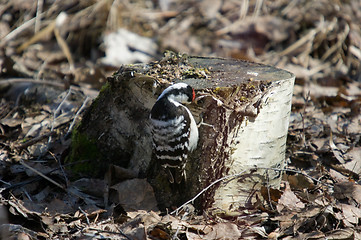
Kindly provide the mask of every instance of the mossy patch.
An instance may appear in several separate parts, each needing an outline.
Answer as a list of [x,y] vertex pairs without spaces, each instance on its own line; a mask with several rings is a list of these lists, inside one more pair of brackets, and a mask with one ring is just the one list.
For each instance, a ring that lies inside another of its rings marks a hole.
[[100,169],[102,168],[101,159],[102,157],[95,140],[89,138],[85,133],[81,133],[76,129],[72,132],[72,142],[71,151],[69,155],[66,160],[67,163],[72,163],[69,168],[77,175],[88,175],[97,176],[101,172]]
[[100,95],[110,87],[110,86],[109,82],[106,82],[101,88],[99,92],[99,96]]
[[109,82],[106,82],[101,88],[98,95],[93,101],[91,106],[92,108],[96,108],[98,106],[101,96],[102,96],[107,93],[105,92],[108,91],[110,89],[110,85]]

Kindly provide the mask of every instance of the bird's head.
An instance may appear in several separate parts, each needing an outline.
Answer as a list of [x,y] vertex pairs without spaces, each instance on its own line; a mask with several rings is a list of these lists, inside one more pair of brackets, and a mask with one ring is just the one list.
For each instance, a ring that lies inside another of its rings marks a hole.
[[193,88],[187,84],[185,83],[177,83],[170,86],[164,90],[157,100],[164,98],[167,98],[183,104],[188,104],[192,102],[195,98],[195,93]]

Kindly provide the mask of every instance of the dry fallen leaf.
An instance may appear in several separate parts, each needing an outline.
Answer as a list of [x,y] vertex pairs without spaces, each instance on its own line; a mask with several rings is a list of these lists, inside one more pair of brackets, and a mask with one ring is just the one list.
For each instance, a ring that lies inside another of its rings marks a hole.
[[278,202],[277,209],[280,213],[281,212],[285,209],[291,210],[295,210],[297,211],[302,209],[306,206],[305,205],[292,191],[288,182],[286,182],[286,187],[284,192]]
[[344,229],[339,229],[326,233],[326,239],[336,239],[341,240],[356,239],[360,239],[358,238],[354,238],[356,233],[356,231],[350,228],[346,228]]
[[5,126],[12,127],[16,127],[22,124],[23,120],[22,119],[12,118],[4,118],[0,120],[0,124],[4,125]]
[[106,190],[106,185],[105,181],[101,179],[82,178],[73,182],[72,185],[80,189],[83,192],[92,195],[92,196],[103,197],[103,195]]
[[207,240],[216,240],[214,239],[231,240],[238,239],[241,237],[241,233],[239,230],[237,225],[233,223],[229,222],[225,222],[227,223],[219,223],[215,225],[211,226],[212,231],[211,231],[207,234],[203,236],[202,235],[202,239]]
[[[356,173],[360,174],[361,172],[361,147],[359,146],[353,148],[345,154],[345,157],[348,161],[344,164],[343,165],[345,168]],[[360,124],[361,126],[361,123]],[[360,131],[361,133],[361,130]]]
[[278,202],[283,193],[283,192],[277,189],[266,187],[262,186],[260,191],[263,198],[267,201],[273,200],[271,201],[275,202]]
[[157,226],[153,228],[149,233],[149,234],[153,239],[162,240],[166,240],[170,239],[170,235],[163,229],[159,227],[158,228]]
[[116,191],[116,195],[112,197],[112,201],[120,204],[126,211],[143,210],[153,210],[157,211],[157,202],[155,198],[153,190],[149,183],[144,179],[130,179],[115,185],[109,188]]
[[361,204],[361,187],[360,185],[350,181],[343,181],[345,182],[340,182],[335,184],[334,189],[334,195],[336,199],[341,200],[348,199],[350,203],[351,202],[355,201],[359,204]]
[[344,164],[345,162],[343,155],[343,153],[335,144],[333,140],[333,135],[331,130],[330,135],[329,144],[331,149],[333,153],[333,154],[340,163]]
[[351,205],[340,203],[342,204],[337,204],[336,207],[340,209],[343,212],[336,212],[335,214],[336,218],[342,221],[346,226],[351,227],[354,225],[358,225],[360,221],[361,217],[361,209],[357,207]]
[[289,183],[291,188],[294,189],[298,190],[305,189],[313,189],[315,186],[312,180],[304,175],[296,173],[297,174],[291,175],[285,175],[284,177]]

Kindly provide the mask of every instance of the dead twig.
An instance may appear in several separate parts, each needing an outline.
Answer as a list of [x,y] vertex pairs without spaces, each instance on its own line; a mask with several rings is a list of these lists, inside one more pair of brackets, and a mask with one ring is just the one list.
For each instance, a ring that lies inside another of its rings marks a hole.
[[27,164],[22,160],[19,160],[20,164],[34,172],[45,179],[57,186],[65,191],[66,191],[65,187],[58,183],[52,179],[48,177],[47,176],[36,169],[32,167]]
[[252,19],[254,20],[258,18],[257,17],[260,15],[261,11],[261,8],[263,4],[263,0],[257,0],[255,5],[255,9],[252,15]]
[[323,182],[300,171],[291,169],[282,169],[274,168],[258,167],[254,167],[256,168],[251,168],[247,170],[242,171],[236,174],[230,175],[228,175],[216,180],[203,189],[194,197],[183,204],[175,210],[170,213],[171,214],[175,214],[177,215],[180,210],[185,206],[190,203],[193,202],[201,195],[214,185],[222,181],[233,178],[236,178],[242,175],[247,171],[251,172],[259,169],[268,170],[279,171],[283,171],[294,172],[305,176],[311,179],[312,180],[317,182],[328,187],[334,187],[331,185]]
[[41,84],[48,85],[61,88],[64,88],[64,84],[49,80],[38,80],[31,78],[9,78],[5,79],[0,79],[0,85],[12,84],[28,82],[36,84]]
[[[30,179],[28,179],[24,181],[12,184],[11,184],[0,179],[0,183],[1,182],[7,185],[9,185],[4,189],[7,190],[13,189],[24,186],[25,185],[30,184],[36,181],[38,181],[43,178],[42,177],[38,175]],[[78,161],[66,164],[63,167],[71,166],[77,164],[81,163],[88,162],[88,160],[80,160],[82,161]],[[45,174],[43,175],[48,175],[60,169],[61,168],[56,168],[51,170]]]
[[55,155],[55,154],[50,151],[48,151],[50,155],[54,158],[57,163],[58,161],[59,167],[63,175],[67,186],[69,186],[69,179],[67,177],[63,167],[61,163]]
[[328,187],[333,187],[332,185],[325,183],[321,181],[298,170],[290,169],[284,168],[286,169],[270,168],[257,167],[256,169],[261,169],[277,171],[291,172],[300,174],[308,178],[309,178],[314,181]]
[[90,223],[89,219],[87,215],[89,215],[82,209],[81,209],[80,205],[78,208],[84,215],[86,219],[88,225],[90,225]]
[[[26,49],[31,45],[45,38],[49,33],[53,32],[53,31],[55,27],[55,20],[54,20],[44,28],[37,33],[27,41],[25,42],[16,49],[17,53],[20,53]],[[35,23],[35,18],[34,21]]]
[[53,136],[57,133],[55,131],[51,131],[47,133],[42,135],[29,140],[22,144],[15,145],[14,147],[19,150],[22,150],[42,140],[49,137],[49,136]]
[[[35,17],[31,19],[23,23],[23,24],[12,31],[3,38],[0,43],[1,46],[5,45],[5,44],[14,38],[22,32],[29,28],[30,27],[35,23],[36,19],[36,17]],[[41,17],[45,15],[45,12],[44,12],[40,14],[39,17]]]
[[37,8],[35,20],[35,28],[34,32],[37,33],[39,31],[41,23],[41,17],[40,17],[43,10],[43,2],[45,1],[41,0],[38,0],[37,3]]
[[65,40],[60,34],[59,28],[63,25],[67,18],[67,14],[65,12],[61,12],[57,17],[55,21],[56,22],[54,30],[54,34],[58,43],[60,47],[67,59],[70,67],[70,71],[73,72],[74,72],[75,67],[72,55],[67,43],[66,42]]
[[228,175],[216,180],[210,184],[205,188],[198,193],[195,197],[189,200],[185,203],[183,204],[175,210],[170,213],[171,214],[178,214],[178,211],[182,209],[185,206],[190,203],[195,201],[198,197],[208,190],[209,188],[218,183],[224,180],[225,180],[238,177],[242,175],[243,173],[247,171],[248,170],[244,170],[239,173],[231,175]]
[[[72,91],[72,86],[71,86],[68,91],[66,95],[58,106],[56,110],[54,111],[52,124],[51,125],[51,131],[54,131],[55,125],[55,121],[57,118],[57,116],[61,109],[63,105],[67,99],[70,95],[70,94]],[[47,148],[49,149],[49,146],[52,139],[51,136],[50,136],[48,140],[48,144]]]
[[75,124],[76,120],[81,112],[82,112],[89,100],[89,97],[87,96],[82,105],[77,112],[74,117],[72,123],[71,123],[67,132],[65,136],[66,138],[69,135],[73,128]]

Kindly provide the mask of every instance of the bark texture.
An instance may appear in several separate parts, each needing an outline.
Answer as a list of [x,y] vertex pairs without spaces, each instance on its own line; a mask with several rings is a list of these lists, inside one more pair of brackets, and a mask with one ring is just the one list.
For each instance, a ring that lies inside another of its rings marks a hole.
[[[86,159],[90,161],[76,169],[90,171],[97,175],[102,175],[106,166],[110,163],[136,171],[140,177],[146,177],[154,189],[160,208],[178,206],[192,197],[212,182],[222,177],[256,167],[267,168],[282,168],[284,164],[286,141],[294,79],[294,74],[268,66],[236,60],[171,55],[160,61],[146,65],[123,66],[118,72],[108,79],[108,82],[88,112],[74,135],[75,140],[80,139],[85,142],[75,142],[72,151],[72,160]],[[170,84],[176,82],[186,82],[196,90],[196,103],[188,106],[196,120],[205,122],[199,126],[200,139],[197,148],[190,156],[186,169],[187,181],[177,184],[170,184],[164,171],[152,157],[151,138],[148,119],[150,110],[159,94]],[[216,184],[198,199],[196,204],[199,209],[219,208],[225,211],[231,211],[246,205],[254,193],[263,185],[277,187],[281,179],[280,172],[260,169],[252,173],[248,172],[242,177]],[[87,154],[84,158],[82,150],[91,149],[88,145],[95,149],[96,154]]]

